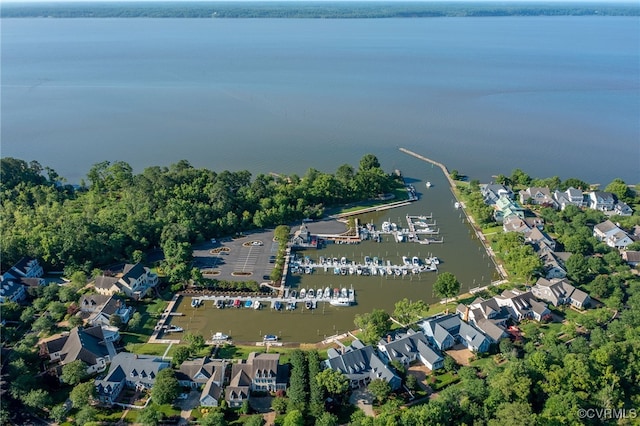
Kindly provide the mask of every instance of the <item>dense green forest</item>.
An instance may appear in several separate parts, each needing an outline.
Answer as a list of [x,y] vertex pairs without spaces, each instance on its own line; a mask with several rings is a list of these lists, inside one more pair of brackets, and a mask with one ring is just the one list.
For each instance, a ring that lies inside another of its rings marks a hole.
[[604,2],[598,3],[552,2],[509,3],[499,2],[331,2],[233,2],[145,2],[37,3],[29,3],[3,4],[2,17],[30,17],[87,18],[124,17],[173,18],[337,18],[347,19],[354,18],[454,17],[517,16],[639,16],[640,10],[636,2]]
[[104,266],[115,262],[136,260],[146,250],[162,247],[167,257],[181,258],[180,252],[191,243],[255,228],[271,227],[309,217],[320,217],[326,207],[377,197],[402,184],[395,175],[384,173],[375,155],[369,154],[363,156],[357,169],[348,164],[341,165],[334,175],[310,168],[303,177],[259,175],[253,179],[249,171],[223,172],[193,168],[185,159],[168,167],[149,167],[139,174],[134,174],[131,166],[124,162],[104,162],[94,165],[87,174],[87,181],[78,188],[60,184],[61,178],[55,171],[38,163],[12,158],[2,158],[0,166],[0,235],[3,270],[25,255],[42,259],[47,270],[64,268],[67,275],[76,270],[82,270],[88,273],[96,266]]

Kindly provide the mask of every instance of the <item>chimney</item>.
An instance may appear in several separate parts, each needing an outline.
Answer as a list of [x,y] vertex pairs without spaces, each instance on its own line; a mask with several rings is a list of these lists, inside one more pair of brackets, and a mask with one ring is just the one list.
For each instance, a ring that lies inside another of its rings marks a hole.
[[467,322],[468,322],[469,318],[469,313],[470,309],[469,306],[466,306],[464,317],[464,321]]

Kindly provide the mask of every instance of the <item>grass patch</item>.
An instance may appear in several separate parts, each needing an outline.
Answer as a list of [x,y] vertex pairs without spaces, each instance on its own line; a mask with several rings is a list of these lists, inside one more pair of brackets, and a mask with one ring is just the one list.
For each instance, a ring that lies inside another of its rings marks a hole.
[[454,374],[450,372],[445,373],[441,374],[431,377],[435,378],[435,382],[432,378],[430,381],[430,385],[433,390],[437,392],[437,391],[441,390],[445,387],[460,380],[459,376]]
[[125,349],[130,352],[142,355],[149,355],[162,356],[165,352],[169,345],[160,343],[129,343],[125,345]]

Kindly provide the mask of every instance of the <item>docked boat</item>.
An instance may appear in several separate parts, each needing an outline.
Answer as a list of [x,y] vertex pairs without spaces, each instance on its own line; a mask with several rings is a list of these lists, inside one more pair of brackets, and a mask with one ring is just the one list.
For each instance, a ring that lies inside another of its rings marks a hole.
[[313,305],[311,300],[307,300],[305,303],[305,308],[309,310],[312,309]]
[[185,330],[181,327],[175,325],[171,325],[166,328],[165,332],[169,333],[176,332],[181,332]]
[[278,337],[276,335],[268,334],[263,336],[263,341],[266,342],[274,342],[278,341]]
[[364,259],[364,261],[366,265],[370,265],[371,264],[371,260],[370,256],[365,256]]
[[260,301],[255,301],[253,305],[254,310],[258,310],[261,309],[262,306]]
[[342,256],[344,257],[341,257],[340,264],[342,265],[346,265],[347,262],[346,257]]
[[282,308],[282,303],[280,301],[276,301],[274,304],[274,309],[278,311],[280,311]]
[[333,298],[338,298],[340,294],[340,290],[338,288],[334,288],[333,291]]
[[321,299],[323,296],[323,290],[320,288],[316,290],[316,299]]
[[303,299],[306,297],[306,291],[304,288],[300,290],[300,292],[299,296],[302,300]]
[[223,309],[225,306],[224,301],[221,299],[217,299],[215,303],[215,307],[219,309]]
[[402,256],[402,260],[404,265],[408,266],[411,265],[411,262],[407,256]]
[[310,299],[314,298],[315,294],[314,290],[311,287],[307,292],[307,298]]
[[237,299],[233,302],[233,306],[237,308],[240,308],[241,306],[241,301],[238,299]]
[[344,298],[348,298],[348,292],[346,288],[342,288],[340,293],[340,297]]
[[328,299],[331,297],[331,289],[328,287],[327,286],[324,290],[323,298]]
[[429,181],[426,182],[426,187],[428,188],[432,187],[432,183]]
[[286,309],[289,310],[295,310],[296,308],[296,302],[294,301],[290,302],[288,302]]
[[419,257],[415,256],[413,256],[412,259],[412,264],[415,268],[416,267],[420,266],[420,261]]
[[192,308],[196,308],[200,306],[202,302],[201,300],[196,298],[192,298],[191,305]]
[[217,332],[212,335],[212,340],[215,341],[225,341],[229,339],[229,336],[221,332]]
[[454,204],[454,208],[457,209],[459,209],[461,206],[460,202],[455,202]]
[[297,295],[296,290],[292,290],[290,294],[291,298],[294,298],[295,299]]
[[250,299],[248,300],[244,303],[244,307],[247,308],[253,307],[252,306],[253,303]]

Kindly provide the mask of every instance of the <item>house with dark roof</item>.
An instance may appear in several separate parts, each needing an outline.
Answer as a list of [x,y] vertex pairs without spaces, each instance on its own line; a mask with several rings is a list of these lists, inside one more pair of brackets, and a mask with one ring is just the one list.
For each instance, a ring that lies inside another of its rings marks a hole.
[[543,262],[543,272],[544,276],[548,279],[559,278],[564,278],[568,275],[564,265],[564,260],[553,251],[548,251],[550,252],[546,252],[540,256]]
[[0,303],[13,302],[19,302],[25,299],[26,295],[24,286],[15,280],[2,279],[0,286]]
[[562,192],[557,190],[553,192],[553,197],[560,209],[563,210],[568,206],[571,205],[581,208],[585,206],[585,198],[583,193],[581,190],[571,187]]
[[482,332],[470,324],[465,322],[457,314],[441,314],[423,320],[420,325],[428,339],[430,343],[442,351],[449,349],[459,343],[471,350],[475,352],[482,353],[488,351],[491,342]]
[[615,204],[615,199],[612,193],[608,192],[598,191],[594,191],[589,193],[589,197],[588,204],[589,208],[596,210],[605,211],[613,211]]
[[594,226],[593,235],[600,241],[605,242],[608,246],[619,249],[623,249],[633,243],[633,239],[624,231],[608,219]]
[[531,291],[534,296],[550,303],[555,306],[570,304],[575,307],[581,309],[589,307],[591,302],[590,296],[585,292],[576,288],[564,279],[553,279],[549,280],[541,277],[532,288]]
[[218,384],[212,380],[209,380],[205,385],[202,391],[199,401],[201,406],[208,407],[217,407],[222,396],[222,385]]
[[107,374],[103,379],[94,380],[98,400],[102,403],[111,405],[115,403],[118,397],[124,388],[128,388],[138,390],[151,389],[160,370],[170,367],[168,362],[163,361],[157,357],[153,356],[133,354],[131,353],[123,352],[114,356]]
[[456,310],[457,314],[466,322],[472,323],[474,326],[485,334],[491,343],[497,343],[501,339],[507,336],[506,329],[509,315],[506,309],[498,305],[497,301],[493,298],[486,300],[478,296],[469,306],[463,304],[459,304]]
[[251,391],[268,391],[272,392],[280,390],[286,390],[288,379],[288,366],[279,364],[279,354],[258,353],[252,352],[249,355],[247,360],[232,365],[231,380],[225,391],[225,398],[231,407],[241,406],[244,401],[249,398]]
[[618,201],[614,206],[614,212],[616,215],[625,216],[631,216],[633,213],[633,209],[627,204],[621,201]]
[[496,203],[498,199],[504,196],[512,200],[514,194],[511,189],[501,184],[488,183],[480,185],[480,190],[483,197],[484,203],[488,205],[492,205]]
[[292,248],[299,249],[314,248],[318,248],[318,237],[311,234],[306,224],[302,223],[298,231],[295,232],[291,240]]
[[129,322],[134,308],[127,306],[124,300],[117,296],[96,294],[82,296],[79,303],[80,310],[79,315],[91,325],[102,325],[109,326],[112,316],[117,315],[124,325]]
[[409,328],[406,333],[398,333],[394,335],[388,335],[386,339],[382,339],[378,344],[378,350],[380,354],[386,358],[388,362],[397,361],[406,366],[417,360],[421,362],[431,370],[436,370],[442,368],[444,359],[440,353],[429,345],[428,340],[422,331],[416,332]]
[[344,348],[340,351],[332,348],[328,351],[328,359],[323,362],[324,366],[343,373],[349,380],[352,389],[356,389],[369,384],[372,380],[379,379],[386,380],[394,391],[401,386],[401,379],[394,372],[376,353],[373,347],[369,345],[365,346],[360,340],[354,340],[351,345]]
[[39,263],[37,259],[29,257],[23,257],[7,271],[11,275],[16,278],[22,277],[27,278],[39,278],[43,276],[44,272],[42,267]]
[[629,265],[634,268],[638,266],[640,263],[640,251],[623,251],[621,254],[622,259]]
[[98,293],[104,295],[113,295],[121,292],[132,298],[138,299],[146,294],[149,289],[156,286],[158,282],[158,276],[152,272],[149,268],[145,267],[140,263],[134,264],[126,264],[122,273],[114,277],[102,275],[96,278],[95,284],[95,288]]
[[78,327],[74,328],[67,334],[43,343],[42,353],[47,355],[52,362],[58,362],[59,368],[78,359],[86,363],[88,375],[104,371],[116,352],[112,342],[106,339],[101,326],[95,326],[85,329]]
[[523,292],[514,289],[512,290],[506,290],[500,295],[494,297],[498,305],[505,308],[511,318],[518,322],[526,318],[530,318],[540,322],[543,317],[550,314],[550,311],[544,303],[538,301],[532,293],[531,291]]

